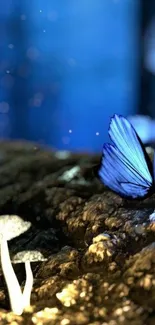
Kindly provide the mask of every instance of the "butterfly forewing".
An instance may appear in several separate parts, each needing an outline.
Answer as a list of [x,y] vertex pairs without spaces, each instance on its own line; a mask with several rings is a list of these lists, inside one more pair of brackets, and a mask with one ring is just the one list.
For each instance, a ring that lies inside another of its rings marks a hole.
[[148,180],[148,182],[152,182],[152,177],[149,170],[145,157],[144,153],[144,149],[141,144],[136,133],[136,132],[132,126],[125,118],[121,116],[116,115],[112,118],[109,131],[110,138],[122,154],[130,161],[130,165],[139,172],[146,181]]
[[109,134],[113,144],[105,144],[103,148],[103,155],[101,165],[99,171],[99,176],[103,183],[114,191],[118,193],[122,196],[132,198],[145,197],[151,189],[153,182],[152,173],[149,167],[150,161],[144,148],[134,129],[131,125],[126,119],[121,116],[116,115],[112,118],[109,130]]

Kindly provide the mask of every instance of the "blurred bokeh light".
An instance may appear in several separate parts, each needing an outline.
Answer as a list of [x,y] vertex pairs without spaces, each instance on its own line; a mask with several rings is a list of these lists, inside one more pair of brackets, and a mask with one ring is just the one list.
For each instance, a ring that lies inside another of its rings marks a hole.
[[31,1],[17,0],[5,0],[0,9],[0,138],[23,139],[43,143],[57,149],[80,151],[101,151],[103,142],[108,140],[107,130],[110,116],[116,113],[127,116],[137,113],[140,80],[139,79],[139,65],[140,51],[139,46],[140,24],[140,0],[66,0],[35,0]]

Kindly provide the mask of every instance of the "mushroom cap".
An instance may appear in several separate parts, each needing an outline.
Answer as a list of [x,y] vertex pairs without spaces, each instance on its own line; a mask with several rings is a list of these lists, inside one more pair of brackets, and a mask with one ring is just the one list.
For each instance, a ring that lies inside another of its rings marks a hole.
[[26,250],[24,251],[18,252],[17,255],[16,253],[12,259],[12,263],[18,264],[19,263],[24,263],[28,261],[31,262],[37,262],[46,261],[48,259],[44,257],[42,253],[36,250],[30,250],[32,251]]
[[16,215],[0,215],[0,242],[2,239],[3,238],[7,240],[10,240],[16,237],[17,237],[28,230],[31,226],[31,222],[25,221],[20,217]]

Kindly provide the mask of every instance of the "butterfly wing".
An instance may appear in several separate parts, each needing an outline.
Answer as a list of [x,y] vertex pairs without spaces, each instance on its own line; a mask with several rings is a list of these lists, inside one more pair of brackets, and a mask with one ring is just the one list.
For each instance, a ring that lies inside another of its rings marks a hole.
[[100,168],[98,173],[100,178],[103,183],[114,191],[118,193],[123,197],[134,198],[145,197],[151,189],[153,184],[152,169],[150,160],[137,134],[131,124],[122,116],[115,115],[111,120],[109,130],[109,134],[113,144],[105,144],[103,148],[103,154]]

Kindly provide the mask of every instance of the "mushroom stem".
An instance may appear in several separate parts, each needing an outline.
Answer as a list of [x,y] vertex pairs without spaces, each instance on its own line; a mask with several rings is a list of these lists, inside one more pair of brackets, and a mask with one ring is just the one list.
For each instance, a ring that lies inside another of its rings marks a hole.
[[21,315],[23,311],[23,300],[22,293],[18,280],[16,276],[13,268],[11,263],[9,251],[7,242],[8,241],[3,238],[1,241],[0,249],[1,257],[1,264],[4,276],[8,290],[11,308],[14,313],[18,315]]
[[33,285],[33,275],[30,263],[30,261],[26,261],[25,263],[26,279],[25,286],[23,292],[23,304],[24,308],[30,306],[30,301],[31,293]]

